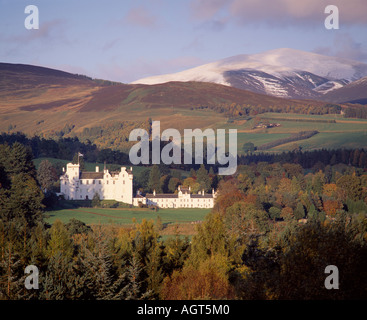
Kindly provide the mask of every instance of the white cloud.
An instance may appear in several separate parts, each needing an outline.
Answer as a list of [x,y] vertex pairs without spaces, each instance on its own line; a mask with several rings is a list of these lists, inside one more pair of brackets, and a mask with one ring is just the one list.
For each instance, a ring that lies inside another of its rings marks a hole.
[[353,25],[358,24],[367,24],[367,0],[334,0],[330,2],[330,0],[309,0],[305,1],[285,0],[216,0],[212,1],[208,0],[193,0],[191,6],[193,9],[193,16],[198,19],[207,20],[213,19],[221,12],[227,12],[228,17],[242,24],[264,24],[284,26],[286,25],[301,26],[307,25],[312,26],[315,22],[319,21],[323,22],[326,16],[324,10],[327,5],[332,4],[337,6],[339,10],[340,20],[341,24]]

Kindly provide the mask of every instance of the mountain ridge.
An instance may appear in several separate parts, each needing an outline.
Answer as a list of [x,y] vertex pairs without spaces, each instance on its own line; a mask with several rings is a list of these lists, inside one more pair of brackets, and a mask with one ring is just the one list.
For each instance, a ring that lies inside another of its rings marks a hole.
[[176,73],[154,76],[133,81],[132,84],[155,84],[173,81],[195,81],[212,82],[255,92],[294,99],[318,99],[322,98],[324,90],[331,91],[367,75],[367,64],[360,62],[342,58],[331,57],[289,48],[281,48],[251,55],[245,54],[234,56],[199,66]]

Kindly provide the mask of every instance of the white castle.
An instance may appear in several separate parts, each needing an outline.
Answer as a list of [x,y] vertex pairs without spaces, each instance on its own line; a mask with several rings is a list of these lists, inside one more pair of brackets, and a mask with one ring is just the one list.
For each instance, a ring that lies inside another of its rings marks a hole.
[[205,193],[203,189],[197,194],[192,194],[190,188],[184,188],[178,187],[178,192],[174,194],[157,194],[155,191],[151,194],[142,195],[138,192],[135,198],[133,195],[133,179],[132,168],[129,170],[122,166],[120,171],[110,171],[105,169],[101,173],[97,165],[95,172],[80,171],[80,164],[67,163],[66,172],[63,168],[64,173],[60,178],[60,193],[68,200],[92,200],[96,193],[101,200],[113,200],[122,202],[136,206],[140,203],[146,205],[155,205],[162,208],[212,208],[214,205],[216,194],[213,189],[211,193]]

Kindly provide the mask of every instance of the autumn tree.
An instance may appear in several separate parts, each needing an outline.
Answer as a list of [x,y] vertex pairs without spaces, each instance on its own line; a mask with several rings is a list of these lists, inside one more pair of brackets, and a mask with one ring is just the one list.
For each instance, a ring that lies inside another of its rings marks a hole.
[[223,215],[224,215],[228,207],[229,207],[235,203],[240,201],[244,199],[244,194],[242,190],[240,190],[235,180],[231,179],[226,181],[223,180],[219,183],[218,194],[215,204],[214,209],[215,212],[219,212]]

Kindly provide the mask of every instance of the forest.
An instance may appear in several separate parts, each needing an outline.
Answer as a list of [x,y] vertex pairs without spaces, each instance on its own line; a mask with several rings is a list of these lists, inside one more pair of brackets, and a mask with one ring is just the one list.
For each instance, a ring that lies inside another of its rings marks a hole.
[[[363,167],[353,166],[356,151],[348,152],[348,165],[338,161],[342,156],[334,152],[333,163],[323,163],[320,156],[313,167],[307,169],[298,163],[284,161],[257,161],[239,165],[236,175],[220,177],[202,167],[191,171],[189,179],[200,184],[203,177],[210,188],[217,183],[218,197],[214,208],[197,227],[196,234],[190,239],[179,234],[163,239],[160,235],[161,227],[154,221],[144,220],[128,228],[110,225],[89,226],[73,218],[67,223],[57,221],[50,225],[45,222],[45,175],[34,167],[32,149],[16,141],[13,145],[0,144],[0,300],[89,300],[146,299],[177,300],[196,299],[281,300],[326,299],[367,299],[367,175]],[[325,269],[330,264],[339,268],[339,290],[329,290],[324,287]],[[35,265],[39,270],[39,289],[25,289],[25,267]]]

